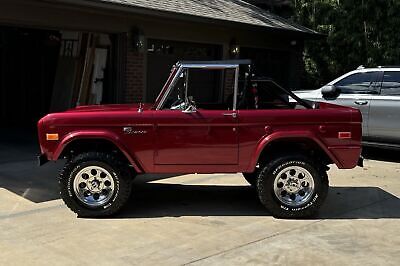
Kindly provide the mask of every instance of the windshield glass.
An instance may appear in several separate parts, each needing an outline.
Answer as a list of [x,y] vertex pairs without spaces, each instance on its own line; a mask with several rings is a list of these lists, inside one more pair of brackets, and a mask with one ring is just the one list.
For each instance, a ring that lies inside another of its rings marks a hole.
[[168,110],[185,110],[189,107],[195,107],[196,109],[211,110],[232,110],[233,108],[234,91],[235,83],[235,68],[229,67],[231,68],[187,68],[185,67],[176,74],[177,75],[171,84],[169,93],[166,97],[161,109]]

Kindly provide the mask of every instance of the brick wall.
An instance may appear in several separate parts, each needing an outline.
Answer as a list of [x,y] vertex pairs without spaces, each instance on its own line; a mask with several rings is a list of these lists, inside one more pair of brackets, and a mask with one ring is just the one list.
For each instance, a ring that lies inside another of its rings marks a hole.
[[129,103],[137,103],[143,101],[144,83],[145,76],[146,72],[145,67],[145,53],[135,52],[137,51],[132,51],[128,49],[127,53],[126,72],[126,89],[124,95],[124,102]]

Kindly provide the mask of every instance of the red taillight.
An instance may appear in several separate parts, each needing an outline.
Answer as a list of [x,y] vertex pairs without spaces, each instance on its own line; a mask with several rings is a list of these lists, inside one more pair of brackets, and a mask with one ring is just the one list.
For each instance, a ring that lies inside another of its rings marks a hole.
[[338,138],[341,139],[351,139],[351,132],[338,132]]

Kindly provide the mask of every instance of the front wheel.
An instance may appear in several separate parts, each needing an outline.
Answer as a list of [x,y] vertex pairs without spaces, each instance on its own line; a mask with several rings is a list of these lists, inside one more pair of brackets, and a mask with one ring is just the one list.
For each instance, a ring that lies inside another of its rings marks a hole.
[[126,165],[110,154],[97,152],[89,152],[78,155],[66,164],[59,178],[60,193],[62,198],[68,207],[80,217],[95,217],[108,216],[116,213],[123,207],[129,198],[131,192],[132,182],[132,177]]
[[257,181],[257,188],[259,197],[262,204],[277,218],[302,218],[309,217],[315,214],[318,210],[327,196],[329,185],[327,174],[323,167],[309,158],[301,155],[286,155],[271,161],[262,170]]

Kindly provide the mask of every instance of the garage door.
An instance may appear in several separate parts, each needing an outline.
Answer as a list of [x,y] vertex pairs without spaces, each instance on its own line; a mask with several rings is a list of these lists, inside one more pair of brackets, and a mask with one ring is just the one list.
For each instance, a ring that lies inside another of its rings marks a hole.
[[288,77],[290,77],[291,64],[290,63],[290,53],[287,51],[264,49],[256,48],[252,48],[242,47],[240,51],[240,57],[244,59],[252,59],[254,69],[253,70],[255,75],[259,77],[268,77],[273,79],[283,86],[287,88],[290,84]]
[[2,126],[12,126],[23,127],[27,126],[34,127],[37,120],[49,110],[59,50],[59,44],[56,40],[60,37],[58,32],[29,29],[25,29],[6,27],[0,27],[0,117],[2,122]]
[[148,46],[147,71],[147,81],[146,102],[153,102],[157,96],[168,77],[172,66],[178,61],[189,60],[218,60],[222,58],[222,46],[209,44],[203,44],[184,42],[168,41],[164,40],[148,39]]

